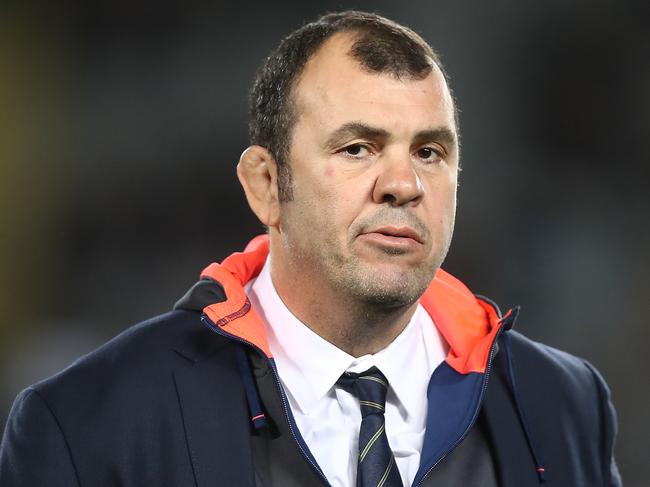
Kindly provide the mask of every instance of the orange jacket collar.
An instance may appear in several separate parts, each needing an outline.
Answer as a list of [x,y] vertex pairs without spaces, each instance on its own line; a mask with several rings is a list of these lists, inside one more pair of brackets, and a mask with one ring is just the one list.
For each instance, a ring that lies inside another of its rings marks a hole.
[[[453,369],[462,374],[473,372],[484,372],[492,344],[497,334],[502,322],[493,306],[476,298],[463,283],[440,268],[420,301],[450,347],[446,361]],[[254,345],[260,349],[271,359],[272,355],[269,348],[264,324],[251,306],[244,290],[244,285],[259,274],[265,262],[269,249],[268,236],[260,235],[252,240],[247,246],[244,252],[233,253],[220,264],[212,263],[202,271],[201,277],[213,279],[221,284],[226,294],[226,301],[206,306],[203,311],[214,323],[228,333]]]

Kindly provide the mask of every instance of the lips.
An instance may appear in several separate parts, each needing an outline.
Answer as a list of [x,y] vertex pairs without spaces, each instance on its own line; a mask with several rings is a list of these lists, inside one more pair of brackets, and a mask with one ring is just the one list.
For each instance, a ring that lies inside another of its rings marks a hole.
[[412,228],[403,226],[399,227],[391,226],[383,226],[376,228],[372,229],[365,233],[366,235],[373,234],[382,235],[388,237],[398,238],[409,239],[413,240],[421,244],[423,240],[419,233]]

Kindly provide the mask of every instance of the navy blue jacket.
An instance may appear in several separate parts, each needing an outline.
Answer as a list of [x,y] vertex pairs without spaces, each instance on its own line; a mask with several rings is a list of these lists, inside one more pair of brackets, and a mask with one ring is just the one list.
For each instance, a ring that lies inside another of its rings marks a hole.
[[[255,463],[250,440],[263,425],[264,413],[241,351],[256,354],[274,370],[273,361],[252,326],[255,320],[241,284],[259,271],[259,258],[266,250],[259,250],[258,255],[224,262],[222,266],[208,268],[203,280],[176,310],[133,327],[58,374],[23,391],[14,403],[0,448],[0,483],[3,487],[42,486],[256,486]],[[442,461],[455,456],[479,417],[484,421],[499,484],[506,487],[547,486],[621,486],[613,455],[616,422],[607,387],[597,371],[585,361],[534,342],[511,330],[516,312],[501,317],[497,309],[483,298],[472,311],[485,314],[485,335],[462,353],[469,341],[458,341],[449,334],[450,356],[432,375],[428,398],[432,411],[427,424],[421,467],[414,484],[426,485]],[[445,303],[445,293],[453,293],[449,303],[469,299],[451,277],[437,277],[436,301]],[[436,325],[444,328],[448,315],[433,313]],[[314,462],[307,449],[303,461]],[[306,449],[298,434],[294,442]]]

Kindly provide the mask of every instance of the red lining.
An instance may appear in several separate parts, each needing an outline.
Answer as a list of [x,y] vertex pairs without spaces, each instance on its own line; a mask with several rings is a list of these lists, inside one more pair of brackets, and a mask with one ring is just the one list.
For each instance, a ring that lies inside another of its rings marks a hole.
[[450,347],[446,361],[453,369],[463,374],[474,372],[484,372],[486,367],[491,347],[501,325],[495,309],[486,303],[479,301],[463,283],[444,270],[439,269],[434,279],[421,298],[421,304],[432,318],[436,326]]
[[239,337],[257,346],[270,358],[272,357],[264,325],[257,313],[251,308],[243,286],[249,281],[258,275],[264,264],[268,251],[268,239],[260,236],[251,241],[246,248],[246,252],[233,253],[220,264],[212,263],[201,272],[201,277],[209,277],[220,283],[224,289],[227,298],[225,302],[215,303],[205,307],[203,311],[213,322],[229,333]]
[[[446,361],[452,368],[462,374],[485,371],[491,347],[502,322],[493,306],[477,299],[463,283],[440,268],[434,279],[421,298],[421,304],[430,315],[450,348]],[[244,285],[259,274],[264,264],[269,248],[267,235],[259,235],[248,244],[245,251],[232,254],[220,264],[212,263],[202,272],[201,277],[209,277],[219,282],[224,288],[227,298],[224,302],[212,304],[204,308],[206,315],[226,331],[256,345],[270,358],[272,356],[269,347],[264,324],[253,309],[246,309],[250,304],[244,291]]]

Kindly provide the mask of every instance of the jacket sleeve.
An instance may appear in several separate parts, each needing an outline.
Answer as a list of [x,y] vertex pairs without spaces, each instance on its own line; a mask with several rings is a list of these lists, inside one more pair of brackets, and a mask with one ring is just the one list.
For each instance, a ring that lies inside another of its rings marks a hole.
[[47,404],[35,389],[29,388],[18,395],[11,410],[0,446],[0,485],[4,487],[71,487],[80,486],[67,442],[56,418]]
[[599,372],[589,362],[585,361],[586,366],[591,372],[594,378],[598,391],[601,416],[601,450],[603,470],[603,476],[605,480],[604,485],[608,487],[622,487],[623,483],[614,456],[614,448],[617,431],[617,418],[615,410],[610,398],[610,391],[605,381]]

